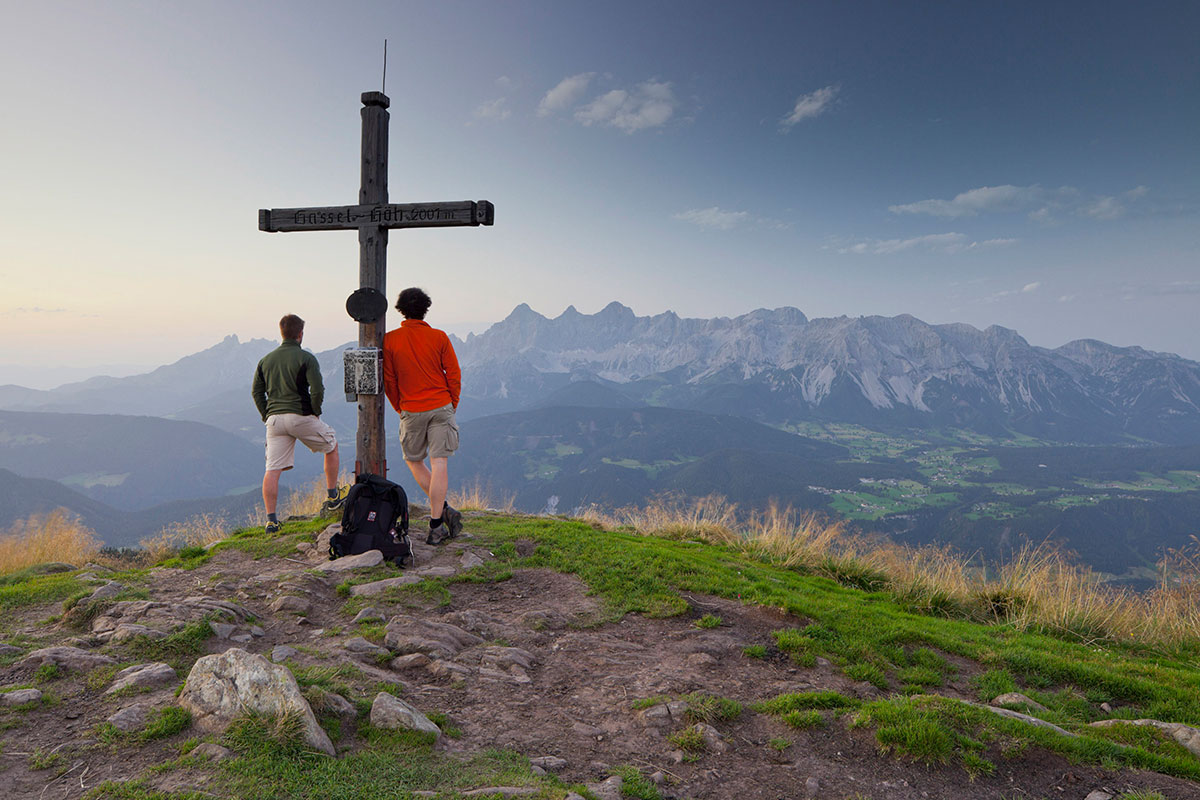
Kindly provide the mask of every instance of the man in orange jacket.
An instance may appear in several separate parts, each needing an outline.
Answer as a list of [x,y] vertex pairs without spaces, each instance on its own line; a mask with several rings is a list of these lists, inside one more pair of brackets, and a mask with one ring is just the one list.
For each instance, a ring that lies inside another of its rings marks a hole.
[[421,288],[412,287],[401,291],[395,307],[405,318],[400,327],[386,333],[383,345],[383,372],[385,396],[401,417],[400,436],[404,459],[414,478],[429,498],[431,522],[427,544],[439,544],[462,531],[462,514],[445,503],[448,486],[448,457],[458,448],[459,434],[455,413],[460,398],[461,374],[456,355],[448,336],[442,331],[432,327],[423,320],[433,301]]

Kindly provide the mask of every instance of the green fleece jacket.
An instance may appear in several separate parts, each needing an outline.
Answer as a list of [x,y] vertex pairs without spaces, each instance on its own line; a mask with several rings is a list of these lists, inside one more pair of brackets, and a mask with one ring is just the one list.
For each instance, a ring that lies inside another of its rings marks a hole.
[[264,423],[270,415],[289,413],[320,416],[324,390],[319,364],[315,356],[310,352],[301,349],[299,342],[285,339],[280,346],[262,358],[257,365],[252,386],[252,396]]

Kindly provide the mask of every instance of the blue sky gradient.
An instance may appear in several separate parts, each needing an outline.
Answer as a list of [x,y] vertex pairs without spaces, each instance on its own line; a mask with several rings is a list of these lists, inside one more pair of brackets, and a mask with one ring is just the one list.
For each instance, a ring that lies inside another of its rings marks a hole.
[[435,297],[431,321],[460,334],[482,330],[522,302],[551,317],[571,305],[588,314],[617,299],[638,312],[710,317],[790,304],[813,316],[911,313],[927,321],[1011,326],[1039,346],[1090,337],[1200,358],[1193,320],[1200,309],[1200,47],[1197,3],[572,3],[51,2],[8,6],[0,52],[2,269],[0,383],[18,364],[164,364],[226,336],[275,337],[278,316],[293,311],[310,321],[305,344],[319,350],[356,338],[343,299],[357,287],[357,242],[353,233],[260,233],[257,208],[355,203],[357,198],[360,92],[380,89],[383,38],[389,39],[387,91],[391,99],[391,202],[488,198],[497,206],[495,228],[392,232],[388,291],[421,284]]

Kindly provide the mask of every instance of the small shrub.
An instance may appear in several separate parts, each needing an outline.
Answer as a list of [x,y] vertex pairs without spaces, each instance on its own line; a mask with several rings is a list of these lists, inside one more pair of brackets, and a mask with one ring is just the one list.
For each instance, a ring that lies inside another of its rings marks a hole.
[[25,519],[14,522],[7,530],[0,534],[0,575],[7,575],[29,567],[50,562],[63,562],[80,565],[94,559],[100,548],[100,541],[96,533],[85,526],[66,509],[60,508],[48,513],[35,514]]
[[731,699],[700,693],[693,693],[681,697],[688,705],[686,716],[694,722],[703,722],[726,721],[736,719],[742,712],[742,706],[740,702]]
[[705,745],[703,732],[697,726],[691,726],[668,735],[666,738],[678,748],[686,753],[696,753],[704,751]]
[[62,669],[55,663],[46,663],[37,668],[34,674],[34,680],[38,683],[45,683],[56,679],[62,676]]

